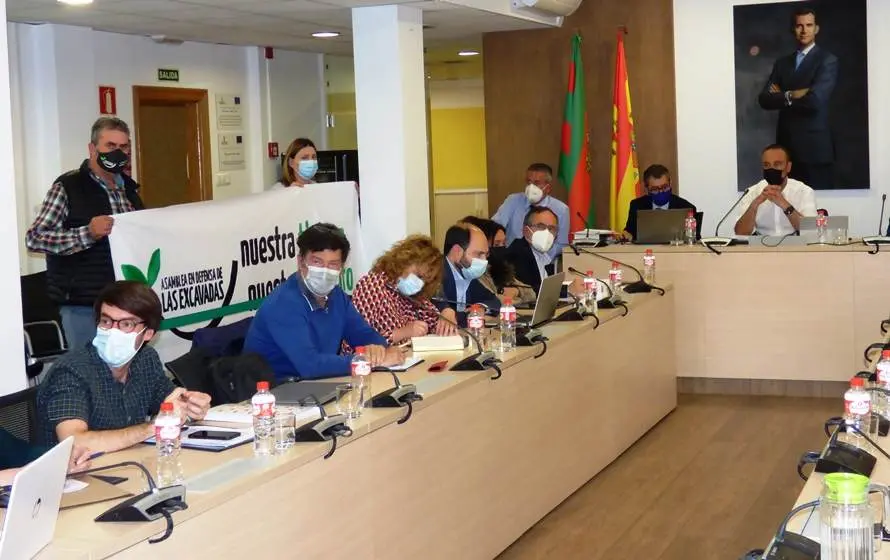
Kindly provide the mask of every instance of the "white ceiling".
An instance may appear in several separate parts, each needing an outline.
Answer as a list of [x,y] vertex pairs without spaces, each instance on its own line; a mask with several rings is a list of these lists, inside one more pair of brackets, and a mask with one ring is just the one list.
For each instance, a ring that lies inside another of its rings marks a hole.
[[[438,0],[117,0],[96,0],[88,6],[67,6],[52,0],[6,0],[8,21],[39,23],[47,22],[91,27],[98,30],[145,35],[163,35],[176,39],[227,44],[269,46],[294,50],[340,54],[351,54],[351,8],[387,4],[401,4],[422,8],[424,12],[425,42],[428,46],[454,45],[458,48],[479,47],[482,32],[527,29],[544,27],[538,23],[458,6]],[[342,35],[333,39],[315,39],[310,34],[321,30],[339,31]]]

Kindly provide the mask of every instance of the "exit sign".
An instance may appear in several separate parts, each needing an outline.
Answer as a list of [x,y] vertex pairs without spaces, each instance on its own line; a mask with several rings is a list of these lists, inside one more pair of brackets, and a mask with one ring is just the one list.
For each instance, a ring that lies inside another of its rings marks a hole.
[[180,78],[179,71],[178,69],[173,69],[159,68],[157,72],[158,81],[179,82]]

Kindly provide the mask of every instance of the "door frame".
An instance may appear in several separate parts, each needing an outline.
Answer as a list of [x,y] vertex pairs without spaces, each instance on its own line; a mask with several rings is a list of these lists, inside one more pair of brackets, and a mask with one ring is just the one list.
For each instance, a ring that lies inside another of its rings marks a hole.
[[133,85],[132,89],[134,118],[135,148],[137,164],[137,174],[141,172],[142,158],[142,149],[139,137],[140,109],[143,104],[180,105],[186,105],[193,104],[196,110],[197,124],[194,134],[197,140],[198,150],[196,154],[200,201],[212,200],[212,173],[210,135],[209,98],[207,90],[187,88]]

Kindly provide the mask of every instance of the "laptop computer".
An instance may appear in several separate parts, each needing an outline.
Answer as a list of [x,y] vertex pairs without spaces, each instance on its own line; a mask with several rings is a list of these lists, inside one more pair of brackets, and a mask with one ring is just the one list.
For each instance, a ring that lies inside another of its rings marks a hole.
[[[316,404],[315,399],[318,399],[319,404],[326,404],[333,401],[337,398],[336,387],[341,383],[333,382],[302,381],[298,382],[287,382],[273,388],[271,391],[275,397],[278,404],[305,406],[312,406]],[[344,372],[344,376],[350,375]]]
[[14,478],[0,540],[0,559],[22,559],[35,557],[52,539],[58,515],[74,439],[69,437],[19,471]]
[[549,276],[543,280],[539,289],[534,309],[533,314],[529,315],[518,311],[517,324],[520,326],[536,327],[552,319],[559,305],[560,299],[560,294],[563,284],[565,273],[561,272],[553,275]]
[[[812,216],[805,216],[801,218],[800,227],[800,235],[810,241],[815,241],[818,237],[817,218]],[[826,229],[830,232],[841,229],[849,232],[849,223],[850,221],[848,216],[827,216],[827,222]],[[833,235],[829,233],[830,237]]]
[[[685,220],[688,214],[689,209],[671,209],[665,210],[653,209],[651,210],[639,210],[637,216],[637,235],[632,243],[639,244],[668,244],[675,238],[675,234],[685,235]],[[700,239],[703,217],[703,212],[696,212],[697,227],[696,236]]]

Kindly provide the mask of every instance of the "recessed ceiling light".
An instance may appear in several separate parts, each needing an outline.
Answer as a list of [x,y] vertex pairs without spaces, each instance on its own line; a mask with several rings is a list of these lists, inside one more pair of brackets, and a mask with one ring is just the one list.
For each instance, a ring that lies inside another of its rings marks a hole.
[[460,56],[476,56],[480,54],[478,51],[472,50],[462,50],[458,52],[459,57]]
[[316,38],[332,38],[340,36],[340,32],[330,31],[322,31],[313,33],[312,32],[312,36]]
[[56,0],[60,3],[68,5],[77,6],[81,6],[91,4],[94,0]]

